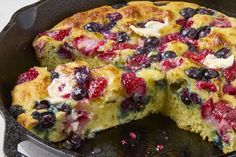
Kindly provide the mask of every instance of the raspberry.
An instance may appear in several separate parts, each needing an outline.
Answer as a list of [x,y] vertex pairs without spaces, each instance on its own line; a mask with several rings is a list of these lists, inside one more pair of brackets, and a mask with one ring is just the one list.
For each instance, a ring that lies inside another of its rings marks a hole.
[[212,92],[216,92],[217,90],[217,88],[215,84],[209,81],[198,81],[196,84],[197,88],[200,89],[207,89]]
[[88,90],[88,96],[91,100],[91,98],[96,98],[102,95],[103,94],[108,83],[107,79],[103,78],[105,77],[100,77],[98,78],[97,78],[93,80],[89,83]]
[[116,53],[115,53],[111,51],[103,53],[97,55],[97,57],[101,60],[105,62],[111,62],[113,58],[114,59],[116,57]]
[[231,67],[224,69],[223,74],[223,75],[227,81],[234,81],[236,77],[236,63],[234,63]]
[[224,85],[223,90],[224,93],[231,95],[236,95],[236,88],[229,84],[228,85]]
[[129,73],[122,74],[122,79],[121,77],[122,84],[125,89],[128,95],[129,94],[133,94],[141,96],[144,96],[146,93],[146,84],[144,79],[142,78],[136,77],[135,73],[131,72],[127,72]]
[[61,41],[67,36],[70,34],[71,29],[66,29],[62,30],[53,30],[39,34],[42,35],[46,35],[54,39],[54,40]]
[[210,25],[211,26],[217,27],[224,28],[232,27],[231,23],[228,18],[224,17],[218,17],[217,19],[216,17]]
[[128,69],[130,69],[134,70],[134,71],[139,69],[143,66],[144,66],[148,63],[147,60],[147,54],[139,54],[141,55],[136,55],[129,59],[127,65]]
[[162,61],[161,63],[162,69],[167,70],[173,69],[179,66],[183,63],[183,59],[181,58],[173,59],[172,57],[171,59],[167,59]]
[[112,46],[112,48],[113,46],[112,51],[117,50],[131,49],[135,49],[139,46],[135,44],[123,43],[113,43]]
[[203,51],[198,53],[189,51],[186,52],[183,56],[194,61],[198,63],[201,63],[205,58],[208,54],[212,53],[212,51],[210,50],[203,50]]
[[73,42],[72,42],[74,47],[78,49],[81,53],[87,56],[92,55],[97,52],[99,48],[105,44],[106,43],[102,40],[99,41],[99,40],[94,39],[81,36],[82,37],[78,37],[73,40]]
[[37,72],[35,68],[30,68],[27,72],[23,73],[19,76],[17,81],[17,85],[27,82],[28,82],[34,79],[39,75],[38,70]]
[[219,121],[226,116],[228,112],[232,110],[231,107],[227,106],[224,102],[220,101],[222,102],[218,102],[214,104],[214,108],[212,112],[213,116],[214,114],[215,119]]
[[214,100],[210,99],[209,100],[202,104],[201,109],[201,116],[205,119],[210,117],[211,115],[211,113],[213,109],[213,101]]

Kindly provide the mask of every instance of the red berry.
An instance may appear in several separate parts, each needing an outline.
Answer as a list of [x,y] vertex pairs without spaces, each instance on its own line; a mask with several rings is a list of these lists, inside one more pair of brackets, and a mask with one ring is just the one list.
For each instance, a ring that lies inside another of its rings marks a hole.
[[165,36],[160,39],[162,45],[163,44],[168,43],[172,41],[174,41],[180,39],[180,35],[179,32],[175,32],[177,33],[172,33]]
[[210,99],[209,100],[202,104],[201,109],[201,116],[205,119],[209,118],[211,115],[213,108],[213,101],[214,100]]
[[147,65],[147,54],[139,54],[141,55],[136,55],[129,59],[127,65],[128,69],[130,69],[135,70],[133,71],[140,69],[143,65],[144,67],[146,63]]
[[224,17],[217,17],[217,19],[216,17],[210,25],[211,26],[225,28],[232,27],[231,23],[228,18]]
[[229,85],[224,85],[223,90],[224,93],[231,95],[236,95],[236,87],[231,86],[233,85],[227,84]]
[[27,72],[23,73],[18,77],[17,84],[22,84],[22,83],[30,81],[34,79],[39,75],[38,70],[37,72],[35,68],[30,68]]
[[219,121],[223,118],[225,118],[226,114],[230,111],[232,110],[232,108],[228,106],[227,106],[225,102],[219,101],[221,102],[218,102],[214,104],[214,108],[212,112],[213,116],[214,114],[215,119]]
[[116,43],[118,42],[112,44],[113,49],[112,47],[113,52],[115,50],[133,49],[135,49],[139,46],[135,44],[125,43]]
[[217,88],[215,84],[209,81],[198,81],[196,84],[197,88],[200,89],[206,89],[212,92],[216,92],[217,90]]
[[101,53],[96,56],[101,60],[105,62],[111,62],[113,58],[114,59],[116,57],[116,53],[115,53],[111,51],[103,53]]
[[42,35],[46,35],[56,40],[61,41],[67,36],[70,34],[70,30],[72,29],[66,29],[62,30],[53,30],[43,33],[39,34]]
[[129,73],[122,74],[122,79],[121,77],[122,83],[122,84],[128,94],[135,94],[140,96],[144,96],[146,93],[146,84],[144,79],[139,77],[136,77],[135,73],[131,72],[127,72]]
[[227,81],[234,81],[236,77],[236,63],[234,63],[231,67],[224,69],[223,74],[223,75]]
[[226,120],[232,122],[236,122],[236,110],[235,109],[231,109],[228,113],[225,118]]
[[105,77],[100,77],[98,78],[97,78],[93,80],[89,83],[88,90],[88,96],[91,100],[91,98],[96,98],[100,96],[104,93],[105,89],[106,88],[108,83],[107,79],[103,78]]
[[105,44],[106,43],[102,40],[93,39],[85,37],[81,36],[83,37],[78,37],[73,40],[73,46],[79,50],[82,54],[87,55],[87,56],[92,55],[97,52],[99,48]]
[[205,58],[208,54],[212,53],[212,51],[210,50],[203,50],[203,51],[198,53],[189,51],[186,52],[183,56],[194,61],[198,63],[201,63]]
[[183,27],[188,28],[186,27],[191,27],[193,23],[193,21],[192,20],[180,19],[179,19],[175,22],[178,24],[182,26]]
[[181,58],[173,59],[172,57],[171,59],[167,59],[162,61],[161,64],[163,70],[168,70],[173,69],[179,66],[183,63],[183,59]]
[[164,149],[164,145],[162,144],[158,144],[156,147],[156,149],[158,152],[163,150]]
[[130,138],[134,140],[135,138],[136,140],[137,136],[134,132],[130,132],[129,135]]

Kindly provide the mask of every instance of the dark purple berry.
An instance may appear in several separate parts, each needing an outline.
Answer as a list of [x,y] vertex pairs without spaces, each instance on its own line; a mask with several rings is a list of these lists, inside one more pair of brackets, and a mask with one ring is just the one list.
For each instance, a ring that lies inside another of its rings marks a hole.
[[180,15],[181,15],[186,19],[193,17],[195,14],[195,10],[191,8],[187,7],[188,8],[184,8],[180,10]]
[[123,16],[121,16],[123,15],[118,12],[113,12],[115,13],[110,13],[105,16],[111,21],[117,21],[121,19],[122,19]]
[[192,68],[185,70],[186,75],[191,78],[195,79],[200,80],[203,78],[202,70],[198,68],[192,67]]
[[128,5],[127,3],[118,3],[120,4],[115,4],[111,6],[113,9],[118,9]]
[[111,30],[116,24],[116,22],[112,21],[110,22],[103,26],[103,27],[102,31],[107,32]]
[[198,38],[202,38],[208,35],[211,31],[211,30],[210,26],[203,26],[197,29],[198,34]]
[[35,107],[34,108],[38,110],[42,109],[46,109],[50,108],[50,104],[49,101],[45,100],[41,100],[43,101],[37,102],[35,103]]
[[193,44],[189,42],[186,44],[188,45],[188,49],[189,51],[196,52],[197,51],[197,47]]
[[214,15],[214,11],[213,11],[209,9],[203,8],[198,8],[200,9],[196,9],[196,13],[199,14],[213,15]]
[[198,39],[198,35],[199,35],[197,30],[193,28],[190,28],[188,32],[187,37],[191,39]]
[[73,58],[73,54],[70,47],[67,43],[66,43],[62,45],[57,52],[58,56],[62,57],[60,58],[68,59],[72,59]]
[[136,96],[132,96],[130,97],[129,97],[122,101],[121,106],[121,108],[122,112],[135,111],[140,111],[142,107],[145,103],[145,101],[143,97],[139,96],[135,97]]
[[58,110],[59,111],[65,112],[69,114],[70,112],[71,114],[71,109],[69,105],[64,103],[61,103],[56,106],[56,107]]
[[86,97],[87,93],[87,91],[84,87],[80,86],[82,87],[76,87],[72,93],[72,98],[76,101],[82,100],[82,99]]
[[56,71],[51,71],[51,80],[56,79],[54,78],[59,78],[59,73],[55,72]]
[[145,28],[145,24],[147,23],[141,22],[137,23],[136,25],[141,28]]
[[221,48],[221,49],[217,51],[214,55],[218,58],[225,58],[225,59],[229,57],[230,55],[230,49],[225,48]]
[[10,114],[13,115],[14,118],[17,118],[17,116],[25,112],[25,110],[21,107],[23,106],[17,105],[11,105],[9,109]]
[[40,127],[43,128],[51,128],[54,124],[55,120],[55,116],[54,113],[51,113],[49,112],[45,114],[44,113],[40,121],[39,122]]
[[91,23],[87,23],[84,27],[84,29],[88,30],[90,32],[100,32],[100,31],[102,27],[103,26],[99,23],[93,22],[89,22]]
[[217,78],[219,75],[219,74],[216,70],[212,69],[207,69],[203,70],[204,77],[208,80],[213,78]]
[[34,111],[31,115],[33,119],[40,120],[41,119],[41,115],[38,111]]
[[190,96],[191,100],[193,104],[197,104],[201,105],[202,101],[200,97],[195,93],[191,93]]
[[82,85],[90,79],[90,71],[86,66],[82,66],[74,69],[74,74],[78,84]]
[[182,101],[185,105],[187,105],[191,104],[191,101],[190,94],[187,88],[185,88],[181,90],[179,94],[180,94],[180,97]]
[[118,32],[116,35],[116,41],[119,42],[126,42],[130,40],[130,38],[128,34],[124,32]]
[[161,56],[162,60],[172,58],[176,58],[177,56],[175,52],[171,51],[166,51],[162,53]]
[[137,47],[136,53],[139,54],[143,54],[151,52],[151,49],[147,47],[139,47],[138,49]]
[[144,47],[148,47],[153,48],[157,47],[160,42],[158,38],[154,37],[149,37],[151,38],[147,38],[144,43]]
[[78,134],[72,133],[68,136],[67,140],[63,143],[63,146],[68,149],[74,149],[78,148],[81,144],[82,139],[81,138]]
[[50,128],[54,125],[56,117],[55,119],[55,117],[54,113],[50,112],[44,112],[40,113],[36,111],[32,113],[32,117],[37,120],[39,121],[36,127],[36,129],[41,130],[45,129]]

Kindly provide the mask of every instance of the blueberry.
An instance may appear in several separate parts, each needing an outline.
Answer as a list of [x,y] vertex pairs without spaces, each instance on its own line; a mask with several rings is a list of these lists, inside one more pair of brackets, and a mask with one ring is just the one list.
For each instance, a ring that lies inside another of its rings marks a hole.
[[151,52],[151,49],[147,47],[139,47],[138,49],[137,47],[136,53],[139,54],[143,54]]
[[55,72],[56,71],[51,71],[51,80],[56,79],[54,78],[59,78],[59,73]]
[[41,115],[38,111],[34,111],[31,115],[33,119],[40,120],[41,119]]
[[91,22],[87,23],[84,27],[84,29],[88,30],[90,32],[100,32],[102,27],[103,26],[99,23],[94,22]]
[[137,23],[136,25],[141,28],[145,28],[145,24],[147,23],[141,22]]
[[181,15],[186,19],[193,17],[195,14],[195,10],[191,8],[187,7],[188,8],[184,8],[180,10],[180,15]]
[[221,49],[217,51],[214,55],[218,58],[228,58],[230,55],[230,49],[225,48],[221,48]]
[[190,28],[190,30],[188,32],[187,37],[191,39],[197,39],[199,35],[198,31],[196,29],[192,28]]
[[81,138],[78,134],[72,133],[68,136],[67,140],[63,143],[63,146],[68,149],[74,149],[78,148],[81,144],[82,139]]
[[204,77],[208,80],[213,78],[217,78],[219,75],[219,74],[216,70],[212,69],[207,69],[203,70]]
[[119,42],[126,42],[130,40],[130,38],[128,34],[124,32],[119,32],[117,33],[116,34],[116,41]]
[[56,52],[58,55],[59,56],[62,58],[67,59],[73,59],[73,54],[70,46],[66,43],[61,46],[60,47],[58,51]]
[[202,101],[200,97],[195,93],[191,93],[190,96],[191,100],[193,104],[197,104],[201,105]]
[[80,87],[76,87],[72,93],[72,98],[76,101],[82,100],[82,99],[86,97],[87,93],[87,90],[82,86]]
[[111,6],[113,9],[118,9],[128,5],[127,3],[118,3],[120,4],[115,4]]
[[69,105],[64,103],[61,103],[56,106],[56,107],[58,110],[59,111],[65,112],[69,114],[70,112],[71,114],[71,109]]
[[149,37],[151,38],[147,38],[144,43],[144,47],[154,48],[157,47],[160,42],[158,38],[154,37]]
[[40,124],[42,128],[50,128],[54,125],[55,119],[55,115],[52,113],[49,112],[45,114],[44,113],[40,121]]
[[140,111],[142,107],[145,103],[145,101],[143,97],[141,96],[132,96],[130,97],[129,97],[122,101],[121,106],[121,110],[122,112],[135,111]]
[[21,107],[23,106],[17,105],[11,105],[9,109],[10,114],[13,115],[14,118],[17,118],[17,116],[25,112],[25,110]]
[[102,31],[107,32],[111,30],[116,24],[116,22],[112,21],[103,26]]
[[78,84],[82,85],[90,79],[90,71],[86,66],[82,66],[74,69],[74,74]]
[[123,16],[121,16],[123,15],[118,12],[113,12],[115,13],[110,13],[105,16],[111,21],[117,21],[121,19],[122,19]]
[[211,30],[210,26],[203,26],[197,29],[198,34],[198,38],[202,38],[208,35],[211,31]]
[[182,101],[185,105],[188,105],[192,103],[191,101],[190,94],[187,88],[185,88],[181,90],[179,94]]
[[196,52],[197,51],[197,47],[193,44],[189,42],[186,44],[188,45],[188,49],[189,51]]
[[200,8],[196,9],[196,11],[197,14],[201,14],[212,15],[210,16],[214,15],[214,11],[213,11],[209,9],[203,8]]
[[32,113],[32,116],[33,118],[38,120],[39,121],[36,127],[36,129],[41,130],[45,129],[50,128],[54,125],[56,119],[54,113],[50,112],[46,112],[40,113],[36,111]]
[[165,52],[161,54],[162,60],[172,58],[176,58],[177,56],[175,52],[171,51],[165,51]]
[[185,70],[185,74],[189,77],[194,79],[201,80],[203,77],[202,70],[198,68],[192,67],[189,69]]
[[181,35],[184,37],[188,37],[192,39],[196,39],[198,35],[198,33],[196,29],[188,27],[189,28],[182,28],[180,31]]
[[38,110],[42,109],[46,109],[50,108],[50,104],[49,101],[45,100],[43,100],[39,102],[36,102],[34,108]]

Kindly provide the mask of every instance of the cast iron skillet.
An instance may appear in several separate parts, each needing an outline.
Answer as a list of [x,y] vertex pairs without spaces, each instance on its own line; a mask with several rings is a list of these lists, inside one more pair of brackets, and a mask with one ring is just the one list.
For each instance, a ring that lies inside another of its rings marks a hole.
[[[33,66],[38,65],[32,46],[32,41],[37,34],[50,28],[63,19],[77,12],[91,9],[102,5],[119,3],[122,1],[116,0],[43,0],[35,4],[26,7],[16,12],[9,23],[0,34],[0,104],[0,110],[5,119],[6,125],[4,147],[5,154],[10,157],[24,156],[17,151],[17,144],[23,141],[28,140],[47,150],[64,157],[81,156],[124,156],[129,157],[157,156],[193,156],[200,157],[209,156],[221,156],[222,152],[210,143],[201,139],[198,135],[179,129],[174,122],[159,115],[153,115],[138,121],[134,122],[98,133],[95,139],[88,140],[82,143],[82,146],[77,150],[71,151],[61,148],[56,144],[49,143],[36,137],[19,125],[7,110],[11,102],[10,92],[14,86],[18,75]],[[228,15],[236,17],[236,0],[186,0],[220,11]],[[120,140],[126,136],[131,131],[137,131],[141,136],[140,143],[134,147],[121,147]],[[164,150],[160,152],[155,151],[156,144],[164,144]],[[232,153],[227,155],[235,156]]]

